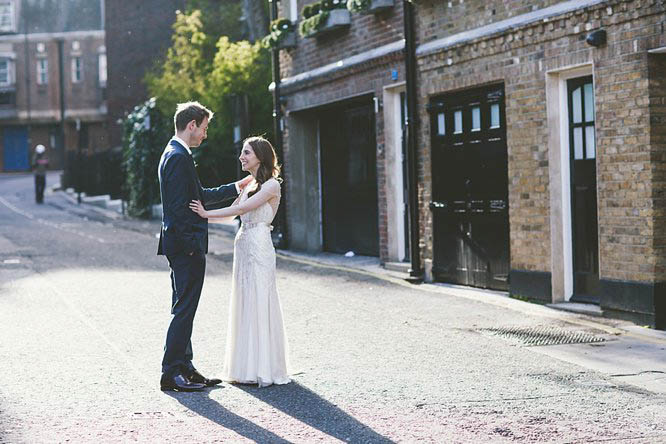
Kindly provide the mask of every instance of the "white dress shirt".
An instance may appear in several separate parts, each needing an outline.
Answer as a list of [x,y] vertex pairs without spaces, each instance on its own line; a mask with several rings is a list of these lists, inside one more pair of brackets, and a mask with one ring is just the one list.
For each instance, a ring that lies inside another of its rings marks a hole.
[[[192,155],[192,152],[187,143],[176,135],[172,136],[172,140],[174,140],[181,144],[187,150],[190,155]],[[237,193],[240,194],[241,190],[238,182],[234,183]]]
[[172,140],[174,140],[178,142],[187,150],[190,155],[192,155],[192,152],[187,143],[176,135],[175,134],[172,138]]

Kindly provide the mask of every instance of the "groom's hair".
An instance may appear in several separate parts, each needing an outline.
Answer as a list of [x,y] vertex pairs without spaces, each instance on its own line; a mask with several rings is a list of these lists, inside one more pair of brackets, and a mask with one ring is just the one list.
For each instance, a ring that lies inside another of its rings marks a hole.
[[192,102],[180,103],[178,105],[174,117],[174,125],[177,131],[182,131],[186,129],[187,125],[190,121],[194,120],[197,126],[200,126],[204,118],[208,118],[209,121],[212,120],[214,113],[198,102],[196,101],[190,101]]

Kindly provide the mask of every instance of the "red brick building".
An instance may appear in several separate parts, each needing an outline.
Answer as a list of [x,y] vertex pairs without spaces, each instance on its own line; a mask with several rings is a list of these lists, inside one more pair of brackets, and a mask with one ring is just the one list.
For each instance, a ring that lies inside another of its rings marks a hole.
[[[665,94],[666,13],[664,3],[656,0],[504,1],[414,1],[415,12],[418,106],[418,185],[420,248],[426,279],[507,291],[516,296],[547,302],[577,301],[598,304],[605,315],[623,317],[662,328],[666,327],[666,261],[664,229]],[[285,100],[285,158],[289,203],[287,210],[292,248],[314,251],[323,250],[378,255],[383,264],[405,260],[408,249],[403,193],[406,169],[402,168],[401,94],[404,90],[403,23],[401,1],[388,11],[375,15],[352,14],[349,26],[311,39],[300,39],[294,49],[281,51],[282,79],[281,93]],[[305,4],[293,1],[282,9],[284,17]]]
[[[379,256],[385,261],[401,262],[406,258],[404,180],[402,176],[401,112],[404,95],[403,26],[401,2],[396,2],[395,6],[376,14],[350,14],[346,9],[335,11],[347,16],[350,24],[312,38],[299,38],[296,48],[281,52],[282,79],[280,96],[286,100],[285,157],[289,202],[287,210],[291,247],[297,249],[318,250]],[[283,14],[294,19],[304,3],[282,2]],[[387,179],[396,183],[386,187]]]
[[21,171],[30,169],[30,161],[35,145],[40,144],[47,146],[52,168],[64,168],[66,161],[66,153],[78,150],[97,151],[107,149],[105,88],[106,80],[106,54],[101,1],[83,1],[41,2],[29,0],[2,0],[0,4],[0,127],[0,171]]
[[108,122],[111,147],[119,147],[122,142],[122,125],[117,122],[136,106],[149,98],[143,79],[147,71],[155,66],[171,44],[172,26],[175,21],[177,10],[184,10],[187,0],[143,0],[138,2],[129,0],[105,1],[105,14],[106,44],[108,56]]

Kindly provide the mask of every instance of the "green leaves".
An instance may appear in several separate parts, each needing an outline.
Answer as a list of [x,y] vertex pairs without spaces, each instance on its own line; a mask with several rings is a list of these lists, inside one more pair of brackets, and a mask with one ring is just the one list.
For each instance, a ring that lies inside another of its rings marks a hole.
[[[223,33],[222,27],[209,23],[210,19],[204,16],[200,10],[192,10],[186,13],[178,13],[173,29],[172,43],[162,64],[156,66],[145,78],[149,93],[158,98],[156,106],[165,122],[171,122],[177,103],[193,100],[198,100],[216,114],[208,126],[208,139],[193,153],[198,165],[197,170],[203,186],[212,186],[235,180],[238,162],[233,139],[233,125],[238,123],[238,112],[232,111],[232,97],[239,96],[247,97],[247,120],[243,124],[242,138],[251,135],[268,133],[272,127],[272,99],[268,89],[271,79],[270,53],[259,42],[252,44],[247,41],[234,41]],[[173,126],[169,123],[168,131],[172,134]]]
[[289,20],[285,18],[275,19],[271,24],[270,29],[268,35],[262,39],[262,45],[266,48],[273,48],[278,47],[279,44],[287,35],[295,30],[295,25]]
[[299,32],[302,37],[307,37],[323,27],[325,25],[329,15],[329,11],[321,11],[315,15],[303,20],[299,24]]
[[359,13],[368,10],[372,4],[372,0],[348,0],[346,4],[347,8],[350,12]]
[[152,98],[142,104],[135,107],[131,113],[127,115],[123,123],[123,166],[125,173],[125,189],[129,200],[128,205],[128,214],[135,217],[151,218],[152,205],[160,202],[159,182],[157,175],[157,166],[163,149],[170,137],[169,125],[156,108],[156,98]]
[[161,66],[157,66],[146,77],[146,83],[151,94],[160,98],[160,110],[166,114],[173,113],[178,103],[185,101],[202,99],[207,87],[207,80],[211,67],[203,55],[207,37],[202,31],[201,12],[197,10],[189,14],[179,12],[173,26],[172,45],[168,50],[165,62]]

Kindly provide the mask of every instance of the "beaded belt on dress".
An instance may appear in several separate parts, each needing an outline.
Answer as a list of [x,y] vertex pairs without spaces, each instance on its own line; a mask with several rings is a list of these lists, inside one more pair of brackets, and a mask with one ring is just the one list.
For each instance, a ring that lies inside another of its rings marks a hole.
[[267,227],[272,231],[274,227],[268,223],[264,222],[254,222],[256,223],[243,222],[241,226],[241,228],[245,229],[249,229],[263,226]]

